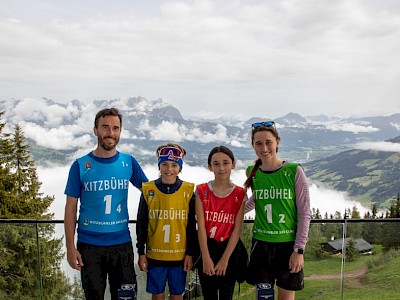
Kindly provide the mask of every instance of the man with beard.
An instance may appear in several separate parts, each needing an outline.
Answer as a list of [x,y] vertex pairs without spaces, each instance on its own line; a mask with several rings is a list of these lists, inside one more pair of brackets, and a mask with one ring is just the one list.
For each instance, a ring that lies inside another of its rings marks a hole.
[[[134,269],[134,259],[133,248],[128,223],[129,219],[127,206],[129,182],[141,190],[143,182],[149,181],[135,158],[130,155],[117,151],[116,147],[119,141],[122,127],[122,116],[116,108],[108,108],[100,111],[96,114],[94,125],[94,132],[98,140],[97,148],[83,157],[76,159],[71,166],[65,191],[67,197],[66,201],[64,221],[68,262],[72,268],[80,271],[82,284],[86,298],[91,300],[104,299],[106,284],[108,276],[112,300],[122,299],[136,299],[136,275]],[[77,208],[80,199],[79,220],[77,216]],[[77,223],[77,243],[75,248],[75,233]]]

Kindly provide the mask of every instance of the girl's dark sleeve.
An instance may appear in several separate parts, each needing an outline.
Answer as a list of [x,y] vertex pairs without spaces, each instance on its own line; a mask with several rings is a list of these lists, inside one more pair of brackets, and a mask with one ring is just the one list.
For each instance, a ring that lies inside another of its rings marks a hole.
[[137,240],[136,246],[138,250],[138,254],[140,255],[144,255],[145,253],[145,246],[147,241],[148,233],[148,224],[149,220],[148,215],[148,208],[147,203],[144,198],[142,193],[140,199],[139,206],[137,216],[136,232]]
[[196,247],[198,247],[198,239],[196,227],[195,206],[195,195],[193,194],[191,199],[189,203],[189,208],[188,221],[186,230],[187,244],[186,255],[193,256],[195,255]]

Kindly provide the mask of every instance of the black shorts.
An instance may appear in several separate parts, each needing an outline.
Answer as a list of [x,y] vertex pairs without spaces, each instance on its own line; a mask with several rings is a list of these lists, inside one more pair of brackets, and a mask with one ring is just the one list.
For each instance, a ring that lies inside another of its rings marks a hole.
[[[204,299],[232,299],[236,282],[235,277],[235,262],[233,258],[236,254],[235,250],[231,256],[229,260],[225,276],[221,276],[217,275],[210,276],[203,273],[203,263],[201,258],[199,265],[199,279],[202,287],[202,291]],[[210,256],[215,266],[219,261],[224,253],[227,246],[229,239],[222,242],[218,242],[213,239],[208,238],[207,243]]]
[[112,246],[98,246],[81,243],[77,243],[77,248],[81,255],[84,265],[81,270],[81,276],[82,286],[85,293],[86,299],[104,299],[104,295],[106,286],[107,274],[108,276],[111,295],[111,299],[118,299],[118,290],[121,286],[121,284],[136,284],[136,276],[134,266],[134,256],[132,243],[130,242],[124,244]]
[[254,285],[258,283],[270,283],[274,286],[275,282],[277,286],[284,289],[293,291],[302,290],[304,287],[304,275],[303,270],[297,273],[290,273],[289,265],[289,261],[293,251],[294,242],[270,243],[253,239],[252,243],[252,247],[248,269],[248,275],[246,281],[250,284]]

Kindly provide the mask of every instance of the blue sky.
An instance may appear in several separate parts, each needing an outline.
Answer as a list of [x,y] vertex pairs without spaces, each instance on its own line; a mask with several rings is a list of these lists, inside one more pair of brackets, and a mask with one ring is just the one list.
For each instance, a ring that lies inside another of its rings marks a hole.
[[0,8],[0,100],[47,97],[57,102],[66,102],[76,99],[87,101],[143,96],[151,101],[160,98],[176,107],[188,118],[192,115],[208,117],[235,116],[244,118],[267,115],[273,118],[292,112],[308,115],[324,114],[341,116],[380,115],[400,112],[400,2],[392,0],[356,0],[234,1],[169,1],[41,0],[1,0]]

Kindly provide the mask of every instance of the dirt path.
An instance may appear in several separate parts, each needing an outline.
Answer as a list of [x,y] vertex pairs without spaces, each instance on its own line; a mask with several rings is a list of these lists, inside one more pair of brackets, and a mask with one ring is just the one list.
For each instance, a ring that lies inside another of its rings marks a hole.
[[[307,276],[306,275],[305,280],[326,280],[339,279],[341,278],[341,274],[329,274],[327,275],[313,275]],[[347,272],[344,273],[344,278],[354,278],[361,277],[365,275],[367,271],[367,268],[365,267],[363,268]]]
[[[344,273],[344,278],[353,279],[356,281],[349,283],[352,285],[360,285],[360,283],[358,283],[360,277],[364,276],[367,272],[367,268],[365,267],[363,268],[347,272]],[[338,280],[341,278],[341,274],[323,274],[321,275],[315,275],[305,276],[305,280]],[[233,299],[239,299],[245,295],[252,294],[256,291],[254,287],[249,289],[245,292],[241,292],[239,296],[235,292]]]

